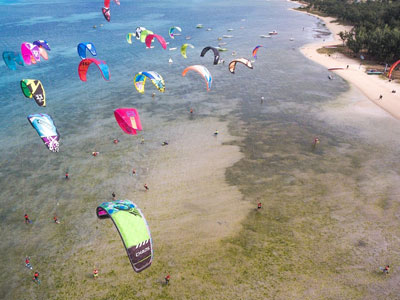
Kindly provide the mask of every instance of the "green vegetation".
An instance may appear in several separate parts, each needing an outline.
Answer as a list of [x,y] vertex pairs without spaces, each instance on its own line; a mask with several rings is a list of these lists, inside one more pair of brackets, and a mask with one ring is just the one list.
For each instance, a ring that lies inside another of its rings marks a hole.
[[400,48],[400,2],[396,1],[368,1],[364,2],[333,0],[304,0],[308,4],[305,10],[314,12],[318,11],[328,15],[336,17],[339,21],[353,25],[355,27],[349,32],[345,32],[341,33],[341,38],[346,44],[348,48],[356,54],[361,52],[380,62],[391,63],[399,59],[398,49]]

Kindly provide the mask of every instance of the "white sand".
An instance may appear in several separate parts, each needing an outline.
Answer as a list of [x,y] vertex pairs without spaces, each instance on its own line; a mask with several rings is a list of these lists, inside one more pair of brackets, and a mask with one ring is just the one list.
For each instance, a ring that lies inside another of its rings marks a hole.
[[[340,76],[359,89],[373,102],[396,118],[400,120],[400,85],[396,83],[385,80],[375,75],[366,75],[364,66],[360,66],[358,61],[347,57],[339,53],[329,56],[326,54],[321,54],[316,51],[318,49],[328,45],[342,45],[342,42],[337,34],[341,31],[347,31],[351,30],[351,26],[346,26],[334,23],[335,19],[331,17],[322,17],[314,15],[323,21],[326,25],[328,29],[332,32],[334,41],[329,41],[307,44],[300,49],[303,54],[308,58],[328,68],[341,67],[345,70],[337,70],[333,72]],[[379,100],[380,94],[384,97],[380,100]],[[396,90],[397,93],[392,93],[392,90]],[[349,65],[348,69],[345,68]]]

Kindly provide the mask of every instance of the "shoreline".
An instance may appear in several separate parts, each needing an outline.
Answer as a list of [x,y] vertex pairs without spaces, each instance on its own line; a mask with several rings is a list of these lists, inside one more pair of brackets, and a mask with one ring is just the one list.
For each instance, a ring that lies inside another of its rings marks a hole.
[[[339,39],[338,34],[341,31],[348,31],[353,27],[334,23],[336,19],[332,17],[323,17],[308,12],[291,9],[294,11],[314,16],[321,20],[326,26],[332,34],[333,40],[319,42],[315,42],[305,45],[300,48],[300,52],[309,59],[327,68],[345,68],[342,70],[331,71],[346,80],[349,84],[354,86],[360,90],[367,98],[379,107],[387,112],[396,119],[400,120],[400,93],[400,85],[392,81],[384,80],[374,75],[370,75],[366,74],[365,69],[357,60],[349,58],[340,53],[330,56],[326,54],[321,54],[316,51],[324,46],[333,45],[341,45],[343,42]],[[296,1],[290,1],[300,5],[304,5],[303,3]],[[397,93],[392,93],[393,89]],[[380,95],[384,97],[380,100]]]

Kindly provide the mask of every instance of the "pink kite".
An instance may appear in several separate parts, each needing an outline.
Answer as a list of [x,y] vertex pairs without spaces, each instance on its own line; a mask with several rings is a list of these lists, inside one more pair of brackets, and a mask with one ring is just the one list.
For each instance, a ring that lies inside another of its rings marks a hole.
[[142,128],[138,112],[135,108],[119,108],[114,111],[114,115],[117,122],[123,131],[128,134],[135,135],[137,134],[137,131],[141,131],[143,129]]
[[33,45],[32,43],[25,42],[21,44],[21,53],[24,61],[26,65],[36,64],[37,61],[40,61],[40,50],[38,46],[37,45]]
[[150,48],[151,46],[151,44],[154,38],[156,38],[159,42],[163,48],[164,49],[168,48],[165,40],[162,36],[155,34],[148,34],[145,41],[147,47]]
[[110,81],[110,74],[108,66],[106,62],[92,58],[82,59],[78,67],[78,73],[81,81],[87,81],[86,76],[87,71],[90,65],[93,63],[98,67],[101,72],[103,77],[106,81]]

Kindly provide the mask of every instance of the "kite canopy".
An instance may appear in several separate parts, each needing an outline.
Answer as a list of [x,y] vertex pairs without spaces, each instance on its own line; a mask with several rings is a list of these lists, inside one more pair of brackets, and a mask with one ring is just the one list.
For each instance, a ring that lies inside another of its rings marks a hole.
[[7,67],[11,70],[16,70],[17,64],[24,66],[24,62],[23,58],[20,53],[9,51],[4,51],[2,54],[3,59]]
[[84,42],[79,44],[78,44],[77,48],[78,54],[81,58],[81,59],[85,59],[86,57],[86,50],[88,50],[93,56],[97,56],[97,53],[94,44],[90,42]]
[[33,97],[37,104],[44,107],[46,106],[45,91],[42,84],[39,80],[31,79],[24,79],[20,81],[20,85],[23,93],[25,97],[29,98]]
[[214,47],[208,46],[204,48],[203,49],[201,52],[200,56],[203,57],[204,57],[205,54],[210,50],[212,50],[214,54],[214,60],[213,64],[216,65],[218,64],[220,56],[218,49],[217,49]]
[[264,49],[264,46],[260,45],[257,46],[253,49],[252,54],[255,59],[257,59],[257,56],[256,55],[259,49],[259,48],[263,47]]
[[[151,33],[146,36],[145,42],[147,47],[150,48],[151,46],[151,44],[154,38],[156,38],[159,42],[163,48],[164,49],[168,48],[165,40],[162,36],[155,34]],[[142,33],[143,35],[143,32]]]
[[[102,12],[105,18],[109,23],[110,21],[110,0],[104,0],[104,7],[102,8]],[[114,0],[114,1],[117,5],[121,5],[120,4],[119,0]]]
[[149,34],[153,34],[153,32],[149,30],[145,29],[141,31],[139,37],[141,42],[144,43],[146,42],[146,39]]
[[160,92],[164,92],[165,90],[165,84],[164,80],[162,76],[156,72],[152,71],[147,71],[149,72],[140,72],[135,75],[134,79],[134,83],[135,87],[139,93],[144,93],[146,80],[148,77],[154,85]]
[[140,272],[147,268],[151,265],[153,257],[153,246],[150,231],[147,223],[141,211],[135,204],[128,200],[118,200],[110,202],[105,202],[98,206],[96,210],[97,217],[101,219],[111,218],[120,235],[132,266],[135,272]]
[[41,47],[49,51],[51,50],[49,45],[47,41],[43,40],[37,40],[32,43],[40,48]]
[[232,60],[229,64],[229,70],[233,75],[235,72],[236,64],[239,63],[241,63],[247,66],[248,68],[253,69],[253,67],[251,63],[252,62],[245,58],[239,58]]
[[46,114],[34,114],[27,117],[32,126],[33,126],[42,140],[46,145],[49,150],[53,152],[59,152],[59,140],[60,136],[51,117]]
[[37,61],[40,61],[40,51],[38,46],[37,45],[33,45],[32,43],[25,42],[21,44],[21,53],[24,61],[26,65],[36,64]]
[[191,44],[186,43],[182,45],[181,48],[181,54],[185,59],[186,57],[187,59],[186,50],[188,46],[193,49],[194,49],[194,46]]
[[132,44],[132,36],[136,34],[132,33],[129,33],[126,35],[126,39],[129,44]]
[[176,31],[176,30],[180,32],[182,31],[180,27],[176,26],[172,27],[169,29],[169,34],[170,38],[174,39],[174,31]]
[[212,77],[210,73],[207,68],[202,65],[193,65],[188,67],[182,72],[182,76],[185,76],[188,71],[192,70],[197,72],[201,74],[203,77],[206,83],[207,90],[208,92],[211,88],[212,82]]
[[86,77],[87,71],[90,65],[93,63],[98,67],[101,72],[102,75],[105,80],[108,81],[110,80],[110,75],[108,65],[103,61],[92,58],[87,58],[89,59],[82,59],[78,67],[78,73],[81,81],[87,81]]
[[400,60],[397,61],[393,64],[392,65],[390,69],[388,74],[388,78],[391,79],[393,70],[397,67],[396,66],[400,63]]
[[114,111],[114,115],[117,122],[122,130],[126,133],[132,135],[136,135],[137,131],[141,131],[143,129],[142,128],[138,112],[135,108],[119,108]]

